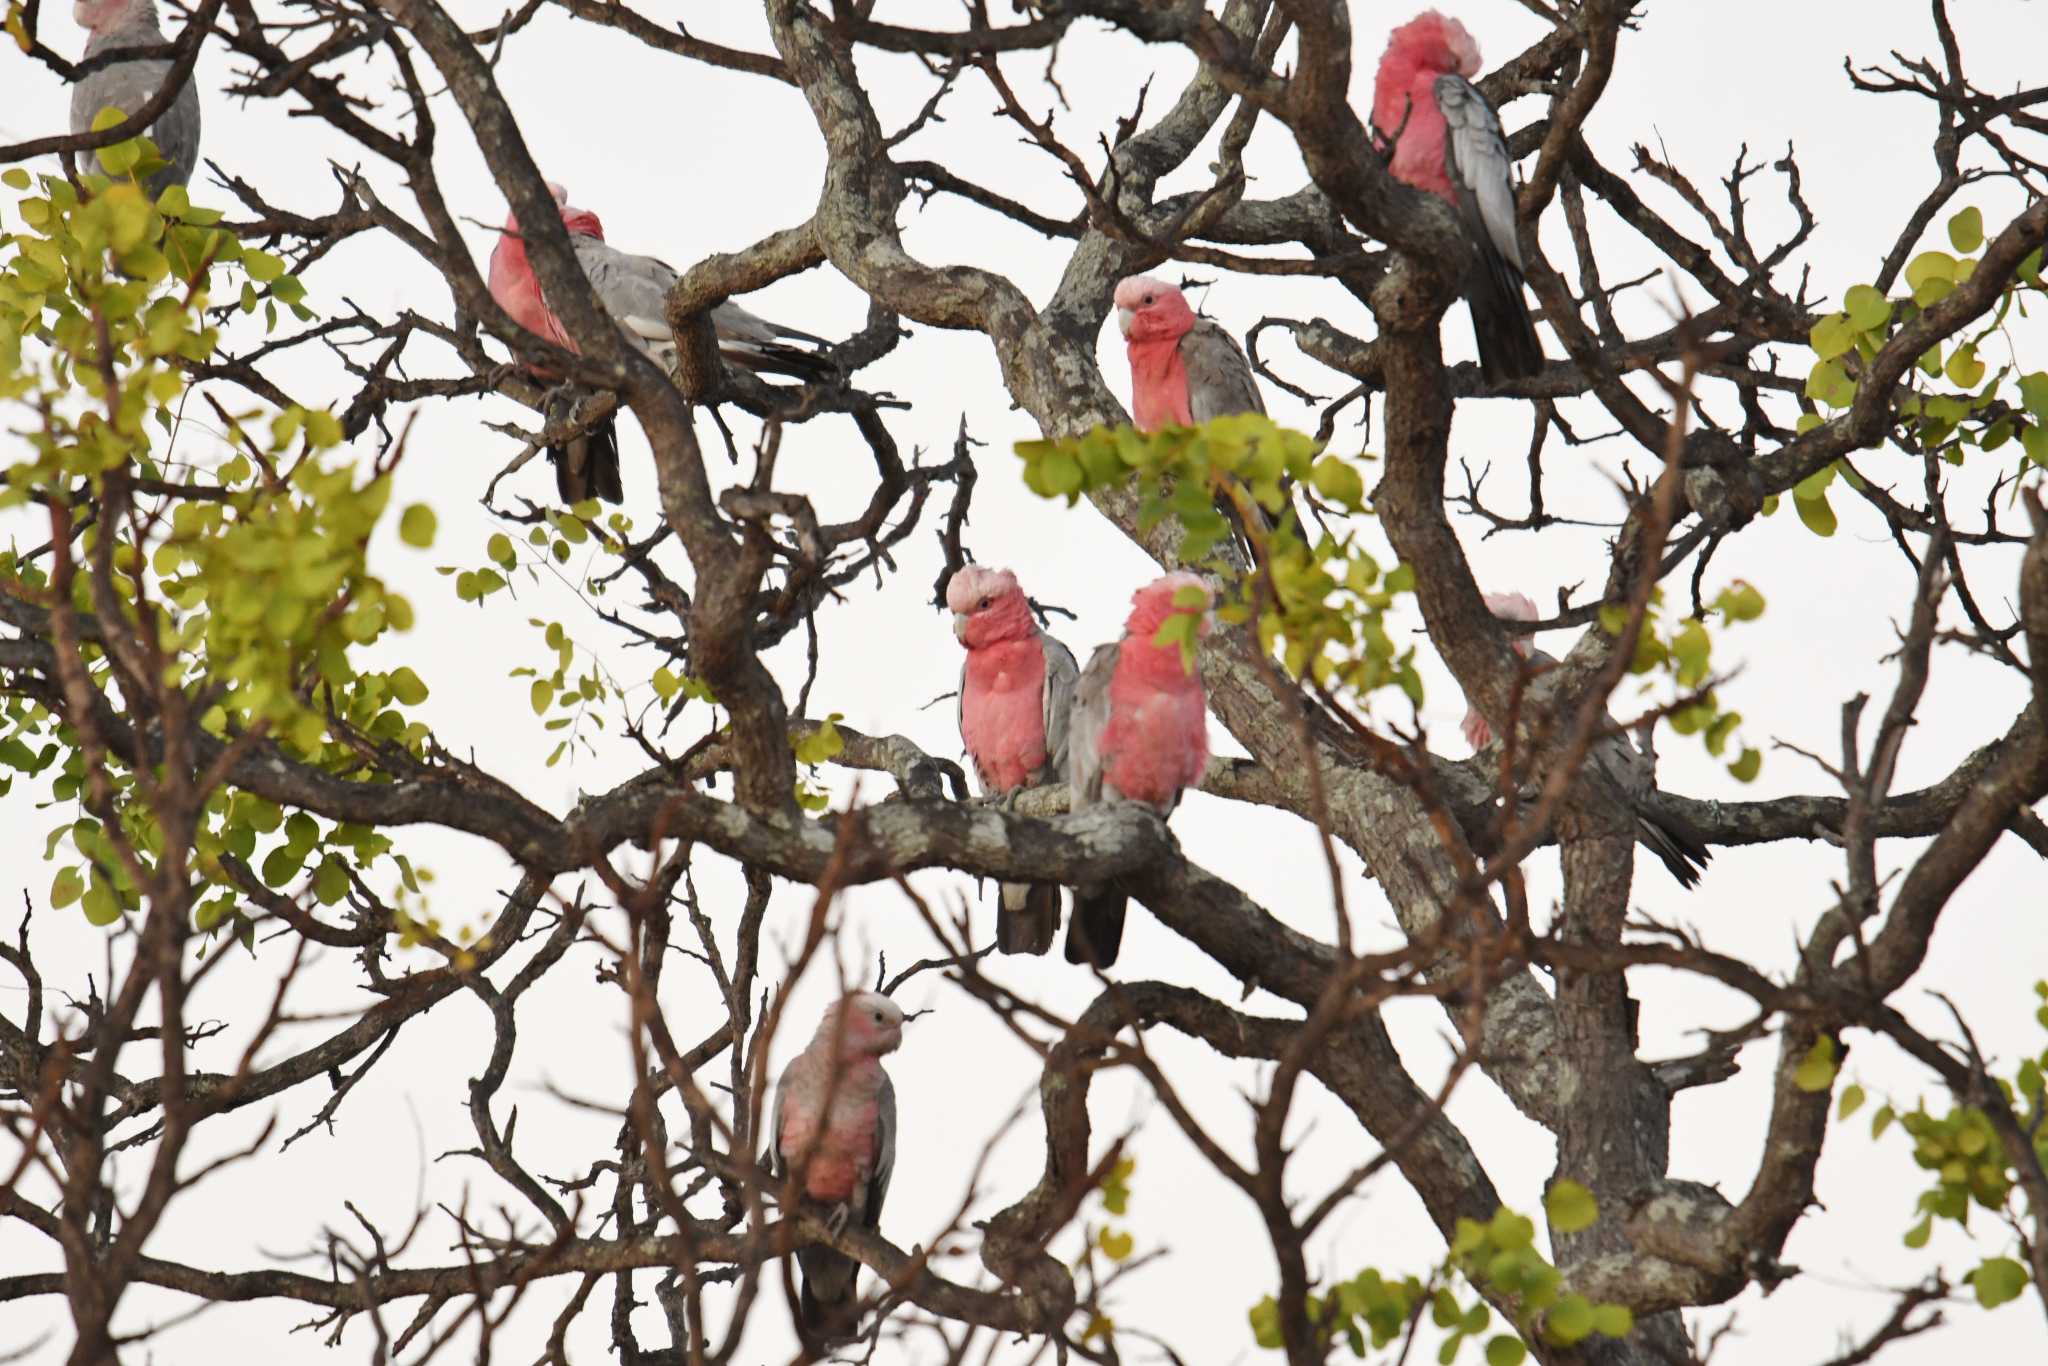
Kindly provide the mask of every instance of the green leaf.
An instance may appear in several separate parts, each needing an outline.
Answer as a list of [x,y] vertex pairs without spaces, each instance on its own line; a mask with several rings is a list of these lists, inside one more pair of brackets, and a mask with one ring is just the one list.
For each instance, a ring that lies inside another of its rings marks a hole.
[[52,882],[50,896],[52,908],[61,909],[78,901],[85,890],[84,880],[78,867],[66,867],[59,870]]
[[428,688],[411,668],[402,666],[388,675],[388,682],[394,697],[404,705],[417,705],[425,700],[428,695]]
[[1569,1346],[1582,1340],[1594,1331],[1595,1323],[1592,1306],[1584,1297],[1577,1294],[1568,1294],[1562,1298],[1546,1318],[1545,1325],[1546,1334],[1560,1345]]
[[1485,1352],[1486,1366],[1520,1366],[1526,1355],[1526,1348],[1519,1338],[1511,1334],[1500,1334],[1487,1341]]
[[1590,1227],[1598,1217],[1597,1200],[1585,1186],[1567,1177],[1553,1183],[1544,1198],[1546,1214],[1553,1232],[1569,1234]]
[[1349,463],[1335,456],[1325,456],[1316,461],[1311,470],[1311,483],[1323,498],[1349,511],[1356,511],[1364,505],[1365,489],[1362,477]]
[[1816,1093],[1827,1090],[1833,1083],[1838,1068],[1836,1043],[1830,1035],[1820,1034],[1795,1070],[1793,1080],[1796,1087],[1808,1093]]
[[1851,323],[1858,331],[1869,332],[1881,328],[1890,320],[1893,310],[1892,302],[1880,291],[1869,285],[1860,284],[1848,288],[1843,297],[1843,306]]
[[1957,263],[1954,258],[1943,252],[1931,250],[1916,255],[1907,265],[1904,272],[1904,278],[1909,288],[1914,290],[1917,296],[1922,286],[1931,282],[1941,281],[1953,284],[1956,276]]
[[1795,507],[1802,522],[1811,532],[1822,537],[1832,536],[1837,528],[1837,521],[1824,493],[1814,498],[1795,498]]
[[1594,1330],[1604,1336],[1618,1338],[1627,1336],[1633,1329],[1633,1313],[1627,1306],[1618,1304],[1601,1304],[1594,1308]]
[[1128,1258],[1134,1249],[1134,1239],[1128,1232],[1114,1231],[1106,1227],[1099,1231],[1097,1242],[1102,1251],[1110,1260],[1120,1262]]
[[405,509],[400,518],[399,532],[402,542],[414,548],[424,549],[432,546],[437,530],[437,516],[431,507],[423,503],[414,503]]
[[1847,314],[1835,313],[1821,318],[1810,330],[1810,344],[1818,357],[1824,361],[1832,360],[1850,350],[1855,342],[1857,331]]
[[1945,372],[1950,380],[1961,388],[1974,388],[1982,379],[1986,370],[1984,363],[1977,358],[1975,345],[1965,342],[1954,349],[1945,367]]
[[1261,1299],[1247,1314],[1256,1344],[1265,1349],[1280,1349],[1284,1344],[1284,1338],[1280,1327],[1277,1301],[1270,1295]]
[[1981,211],[1974,205],[1962,210],[1951,218],[1948,225],[1948,237],[1956,251],[1967,254],[1976,252],[1984,241],[1983,225]]
[[1866,1099],[1865,1089],[1858,1084],[1852,1083],[1843,1089],[1837,1104],[1837,1118],[1845,1120],[1859,1109]]
[[2017,1298],[2025,1290],[2030,1280],[2027,1270],[2019,1261],[2006,1257],[1997,1257],[1985,1260],[1969,1276],[1979,1302],[1986,1309],[1996,1308]]

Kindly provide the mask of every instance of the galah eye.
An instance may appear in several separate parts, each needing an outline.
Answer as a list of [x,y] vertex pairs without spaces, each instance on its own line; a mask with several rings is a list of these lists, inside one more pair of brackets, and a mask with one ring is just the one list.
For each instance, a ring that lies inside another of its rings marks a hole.
[[1155,299],[1155,295],[1149,294],[1144,295],[1142,301],[1145,305],[1149,305],[1153,303]]
[[991,600],[987,597],[982,597],[977,604],[977,610],[986,610],[990,605]]

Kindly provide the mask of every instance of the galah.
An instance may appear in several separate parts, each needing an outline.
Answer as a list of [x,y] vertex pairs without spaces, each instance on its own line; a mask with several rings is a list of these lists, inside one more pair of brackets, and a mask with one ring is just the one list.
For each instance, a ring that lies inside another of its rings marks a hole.
[[1535,375],[1544,361],[1523,294],[1524,267],[1518,240],[1512,162],[1498,116],[1469,79],[1481,70],[1477,43],[1458,21],[1428,9],[1392,33],[1377,72],[1372,117],[1378,139],[1393,146],[1389,170],[1397,180],[1439,196],[1457,210],[1476,251],[1477,265],[1467,282],[1466,293],[1483,374],[1489,383]]
[[[982,793],[1010,802],[1024,790],[1063,779],[1067,769],[1069,716],[1079,669],[1070,650],[1041,629],[1013,572],[969,564],[954,573],[945,591],[955,634],[965,650],[956,713],[961,737]],[[995,943],[1004,954],[1048,952],[1060,920],[1060,888],[1052,883],[1001,883]]]
[[[1622,791],[1637,819],[1637,842],[1657,856],[1681,887],[1694,887],[1712,853],[1699,834],[1684,821],[1652,810],[1647,802],[1655,787],[1654,762],[1618,725],[1611,714],[1605,714],[1600,735],[1593,740],[1585,761]],[[1519,593],[1485,594],[1486,607],[1497,616],[1519,621],[1539,620],[1539,610],[1527,596]],[[1489,722],[1476,708],[1468,708],[1461,730],[1475,752],[1485,749],[1494,740]],[[1511,637],[1511,647],[1539,673],[1555,666],[1558,660],[1533,646],[1525,634]]]
[[[161,59],[120,61],[89,72],[72,87],[71,124],[73,133],[89,133],[97,116],[110,106],[129,116],[141,112],[171,74],[172,62]],[[108,50],[161,46],[169,41],[161,28],[153,0],[76,0],[73,17],[90,34],[81,60],[89,60]],[[197,165],[202,121],[196,83],[188,79],[165,111],[145,130],[168,165],[148,178],[145,188],[152,200],[171,184],[186,184]]]
[[[1069,741],[1068,772],[1074,810],[1115,802],[1140,803],[1167,817],[1185,790],[1200,782],[1208,760],[1205,696],[1200,677],[1176,641],[1154,642],[1161,625],[1176,614],[1194,615],[1196,636],[1206,634],[1206,613],[1213,597],[1209,585],[1196,574],[1177,572],[1164,575],[1134,592],[1122,639],[1097,648],[1077,684]],[[1117,958],[1125,919],[1126,895],[1113,885],[1078,887],[1065,948],[1068,961],[1108,968]]]
[[[828,1207],[828,1223],[837,1234],[849,1225],[875,1231],[895,1161],[896,1104],[893,1086],[879,1059],[900,1046],[905,1017],[900,1007],[878,992],[852,992],[829,1006],[811,1042],[785,1068],[778,1082],[771,1122],[772,1168],[780,1180],[793,1184],[800,1197]],[[817,1351],[855,1340],[859,1332],[858,1261],[829,1247],[813,1244],[797,1250],[799,1274],[798,1331],[805,1344]]]
[[[656,258],[623,252],[606,243],[600,219],[592,212],[570,205],[565,188],[552,182],[547,186],[555,199],[576,256],[604,308],[631,342],[666,368],[673,369],[679,348],[666,320],[666,300],[679,275]],[[814,349],[826,345],[822,338],[768,321],[729,300],[709,314],[724,359],[756,371],[814,379],[830,374],[830,363]],[[578,349],[547,303],[531,265],[515,215],[509,215],[489,264],[491,296],[523,327],[570,351]],[[623,498],[614,420],[610,418],[568,447],[549,447],[560,497],[570,504],[593,496],[615,503]]]
[[[1149,433],[1171,425],[1190,426],[1235,413],[1266,413],[1247,355],[1230,333],[1212,320],[1198,317],[1179,288],[1152,276],[1138,275],[1122,279],[1113,294],[1119,328],[1125,339],[1132,380],[1131,409],[1136,429]],[[1243,530],[1235,503],[1220,497],[1217,505],[1242,538]]]

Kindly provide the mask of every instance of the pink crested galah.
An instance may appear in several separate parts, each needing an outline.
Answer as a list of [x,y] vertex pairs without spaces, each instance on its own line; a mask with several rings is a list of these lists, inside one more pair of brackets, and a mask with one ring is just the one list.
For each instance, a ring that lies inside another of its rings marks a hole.
[[[110,106],[129,116],[140,112],[154,98],[173,68],[170,60],[123,60],[90,71],[73,85],[70,118],[73,133],[89,133],[97,116]],[[73,17],[89,34],[82,61],[114,49],[162,46],[169,41],[161,27],[153,0],[76,0]],[[146,130],[167,166],[149,177],[144,188],[152,200],[171,184],[187,184],[198,162],[202,119],[195,81],[188,78],[169,106]]]
[[[631,342],[666,368],[674,368],[678,347],[666,320],[666,301],[679,275],[656,258],[623,252],[606,243],[601,222],[596,214],[569,204],[565,188],[552,182],[548,183],[577,257],[601,304]],[[722,358],[755,371],[815,380],[832,372],[829,361],[813,349],[827,345],[822,338],[771,322],[728,300],[710,311]],[[509,215],[490,262],[489,284],[492,297],[523,327],[570,351],[578,350],[547,303],[524,245],[516,215]],[[585,437],[547,453],[554,464],[559,497],[568,504],[592,497],[618,503],[623,497],[615,429],[609,417]]]
[[[1077,685],[1069,741],[1069,782],[1075,811],[1097,804],[1136,802],[1169,816],[1184,790],[1200,783],[1208,757],[1205,695],[1199,674],[1185,661],[1179,643],[1155,644],[1159,627],[1176,613],[1195,616],[1197,636],[1206,634],[1206,613],[1213,599],[1211,587],[1196,574],[1177,572],[1164,575],[1134,592],[1122,639],[1097,648]],[[1078,888],[1064,950],[1069,961],[1107,967],[1116,962],[1125,919],[1126,895],[1113,884]]]
[[[1696,884],[1712,852],[1696,830],[1678,818],[1653,810],[1648,800],[1655,787],[1654,762],[1607,713],[1603,719],[1603,730],[1588,749],[1586,762],[1610,780],[1623,794],[1637,818],[1637,842],[1659,858],[1675,880],[1688,889]],[[1541,614],[1532,600],[1520,593],[1486,593],[1484,603],[1495,616],[1516,621],[1537,621]],[[1476,708],[1469,707],[1461,729],[1476,753],[1491,744],[1494,738],[1488,721]],[[1555,666],[1558,660],[1534,647],[1526,634],[1512,635],[1510,645],[1538,674]]]
[[[828,1008],[811,1042],[784,1068],[778,1083],[771,1122],[772,1166],[779,1179],[794,1182],[800,1197],[829,1207],[828,1223],[836,1234],[849,1225],[875,1231],[895,1161],[896,1107],[894,1088],[879,1059],[899,1047],[906,1016],[899,1006],[880,993],[863,991],[847,995]],[[817,1352],[858,1338],[857,1261],[827,1246],[814,1244],[798,1249],[799,1291],[797,1326],[801,1340]]]
[[[1132,380],[1131,407],[1135,428],[1147,434],[1168,426],[1191,426],[1234,413],[1266,413],[1248,358],[1234,337],[1215,321],[1198,317],[1179,288],[1152,276],[1138,275],[1122,279],[1113,294],[1119,328],[1125,339]],[[1235,503],[1220,496],[1216,505],[1244,541],[1248,560],[1250,549]]]
[[1400,181],[1439,196],[1457,210],[1476,249],[1477,263],[1465,291],[1484,375],[1489,383],[1534,376],[1543,364],[1542,350],[1526,307],[1511,160],[1498,116],[1469,79],[1481,70],[1478,46],[1460,22],[1428,9],[1392,33],[1377,74],[1371,118],[1379,140],[1392,143],[1391,174]]
[[[982,793],[1011,802],[1023,790],[1063,779],[1067,767],[1069,716],[1079,670],[1072,652],[1040,628],[1012,571],[968,564],[948,581],[946,596],[955,634],[965,649],[957,712],[960,733]],[[1060,888],[1054,883],[1001,884],[995,943],[1003,954],[1044,954],[1050,949],[1060,918]]]

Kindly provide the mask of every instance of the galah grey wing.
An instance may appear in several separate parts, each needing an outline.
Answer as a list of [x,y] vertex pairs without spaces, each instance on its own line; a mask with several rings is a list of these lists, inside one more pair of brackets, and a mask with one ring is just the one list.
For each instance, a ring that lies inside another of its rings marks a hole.
[[[1099,646],[1077,682],[1068,733],[1068,770],[1073,810],[1120,799],[1104,782],[1102,743],[1111,714],[1110,684],[1118,661],[1121,642]],[[1065,944],[1065,955],[1069,962],[1105,968],[1114,964],[1120,944],[1127,902],[1126,894],[1114,884],[1077,886]]]
[[860,1213],[863,1225],[870,1229],[879,1229],[880,1214],[891,1182],[896,1155],[897,1111],[895,1091],[891,1080],[885,1072],[882,1078],[878,1101],[875,1157]]
[[1067,772],[1071,711],[1079,675],[1079,667],[1071,651],[1056,639],[1041,631],[1039,636],[1045,659],[1045,679],[1042,691],[1046,768],[1041,781],[1057,783],[1063,780]]
[[1120,641],[1097,647],[1075,686],[1068,727],[1068,773],[1072,808],[1078,810],[1100,803],[1103,798],[1103,758],[1100,747],[1110,716],[1109,686],[1120,653]]
[[[1681,887],[1694,887],[1712,853],[1702,837],[1686,822],[1655,810],[1650,804],[1655,792],[1654,764],[1619,726],[1610,712],[1602,715],[1603,732],[1590,745],[1584,765],[1614,784],[1636,818],[1636,841],[1656,856]],[[1558,659],[1539,649],[1529,651],[1528,666],[1537,672],[1556,667]]]
[[1467,295],[1483,370],[1489,380],[1530,377],[1542,367],[1542,353],[1523,296],[1524,267],[1519,245],[1511,159],[1499,118],[1476,87],[1459,75],[1438,76],[1432,89],[1447,126],[1444,144],[1445,171],[1454,187],[1468,232],[1478,250],[1479,266],[1468,284]]
[[676,271],[655,258],[624,252],[595,237],[579,234],[571,237],[574,252],[602,306],[631,340],[666,369],[673,366],[676,348],[673,335],[666,321],[666,300],[678,277]]
[[[128,115],[138,113],[154,98],[173,68],[167,60],[140,60],[116,63],[90,72],[72,88],[71,125],[74,133],[88,132],[100,111],[111,106]],[[146,130],[167,165],[148,179],[145,191],[153,198],[171,184],[188,184],[199,157],[201,118],[196,82],[188,78],[169,106]],[[110,50],[163,45],[167,39],[147,9],[130,22],[90,37],[83,55],[88,59]]]
[[767,1152],[769,1169],[780,1180],[786,1180],[789,1175],[788,1161],[781,1148],[781,1139],[784,1101],[790,1078],[790,1066],[786,1065],[779,1079],[774,1093],[767,1137]]
[[724,358],[758,372],[782,374],[804,379],[815,379],[831,373],[832,366],[817,351],[827,344],[823,338],[770,321],[729,300],[712,309],[710,316]]
[[1211,319],[1199,319],[1183,337],[1178,350],[1187,374],[1190,416],[1197,425],[1216,417],[1246,412],[1265,413],[1263,402],[1247,357],[1237,340],[1225,329]]

